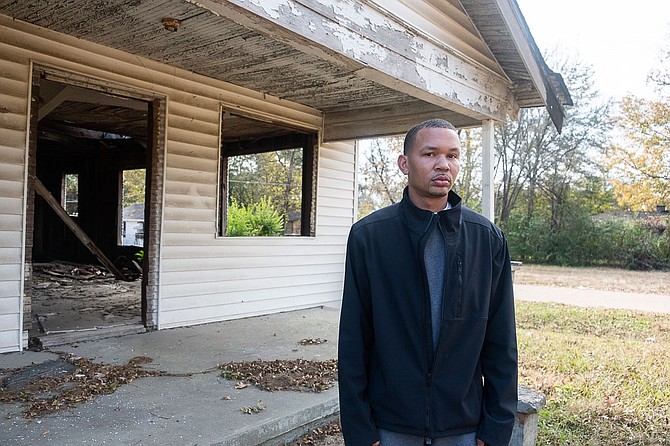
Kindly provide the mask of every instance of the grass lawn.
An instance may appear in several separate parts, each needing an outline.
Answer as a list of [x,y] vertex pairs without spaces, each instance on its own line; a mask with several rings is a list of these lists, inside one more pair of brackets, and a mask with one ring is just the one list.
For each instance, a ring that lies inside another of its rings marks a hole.
[[540,414],[540,430],[537,446],[630,445],[670,445],[670,315],[654,314],[620,310],[582,308],[553,304],[526,302],[517,302],[517,317],[520,367],[519,376],[521,384],[544,392],[547,396],[547,406]]

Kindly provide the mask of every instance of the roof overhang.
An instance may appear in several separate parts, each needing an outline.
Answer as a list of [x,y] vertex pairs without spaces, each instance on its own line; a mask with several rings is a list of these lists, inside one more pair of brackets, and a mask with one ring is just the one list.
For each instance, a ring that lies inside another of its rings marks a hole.
[[460,0],[485,40],[513,83],[514,94],[521,108],[532,107],[546,107],[549,114],[556,128],[560,133],[565,115],[563,105],[572,105],[572,100],[561,75],[549,69],[515,0]]
[[[0,13],[32,24],[257,91],[275,98],[304,105],[320,111],[324,118],[323,139],[327,141],[399,134],[424,117],[443,117],[460,127],[477,126],[484,120],[502,121],[521,107],[547,106],[558,129],[562,121],[563,111],[561,105],[569,95],[558,75],[548,70],[514,0],[428,0],[421,2],[403,0],[343,2],[327,0],[275,0],[268,2],[241,0],[118,0],[112,3],[104,0],[38,0],[27,2],[0,0]],[[168,25],[165,19],[177,19]]]

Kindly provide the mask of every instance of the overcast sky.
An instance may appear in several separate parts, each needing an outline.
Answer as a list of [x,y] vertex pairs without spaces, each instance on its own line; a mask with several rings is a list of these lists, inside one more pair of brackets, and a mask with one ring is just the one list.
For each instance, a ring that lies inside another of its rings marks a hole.
[[537,44],[543,52],[556,48],[562,53],[576,54],[581,61],[592,66],[594,70],[596,86],[604,96],[619,98],[628,93],[653,99],[653,90],[646,85],[646,77],[657,61],[662,48],[670,49],[670,0],[642,0],[630,1],[608,0],[517,0]]

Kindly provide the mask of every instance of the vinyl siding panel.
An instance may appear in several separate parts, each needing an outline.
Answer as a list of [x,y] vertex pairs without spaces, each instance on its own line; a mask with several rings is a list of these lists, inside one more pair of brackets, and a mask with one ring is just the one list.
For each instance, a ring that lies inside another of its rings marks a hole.
[[[193,271],[217,271],[222,273],[228,270],[237,269],[240,265],[244,264],[247,270],[255,270],[261,268],[271,268],[276,266],[276,261],[268,257],[247,256],[231,257],[221,258],[211,258],[202,257],[189,259],[189,262],[180,262],[176,264],[167,260],[163,262],[163,272],[178,272],[184,274],[189,274]],[[292,255],[294,256],[284,256],[284,262],[282,266],[291,268],[313,266],[316,256]],[[325,254],[320,251],[318,257],[323,263],[323,265],[340,265],[342,258],[339,252],[332,254]],[[171,280],[179,281],[179,273],[169,276]],[[163,281],[164,284],[173,284],[166,277]],[[174,271],[171,269],[178,268]]]
[[[282,263],[273,258],[281,255],[290,262],[293,257],[307,257],[311,254],[320,256],[341,253],[341,247],[335,243],[324,243],[319,239],[320,249],[315,250],[316,240],[299,245],[292,242],[276,238],[269,238],[265,241],[258,238],[241,238],[234,240],[219,238],[215,244],[211,241],[215,238],[211,237],[208,245],[202,246],[193,245],[183,246],[175,246],[176,250],[171,246],[165,246],[162,255],[162,267],[170,271],[179,271],[178,265],[186,264],[192,259],[208,259],[212,258],[221,259],[233,258],[246,259],[250,257],[256,257],[264,259],[270,259],[272,265],[278,265]],[[260,249],[265,251],[264,256],[257,256]],[[225,256],[221,256],[221,251],[225,251]]]
[[23,333],[21,329],[22,249],[24,242],[23,222],[24,206],[26,148],[28,121],[29,73],[29,60],[21,57],[15,49],[0,42],[0,106],[3,110],[0,114],[0,352],[20,350]]
[[[20,350],[16,346],[18,345],[17,338],[18,340],[17,331],[9,329],[2,326],[0,329],[0,347],[0,353],[10,352]],[[10,326],[16,325],[13,320],[9,321]],[[18,315],[16,319],[19,319]]]
[[[14,264],[17,258],[21,258],[21,247],[8,247],[2,246],[0,249],[0,264],[4,265],[9,264]],[[1,314],[1,309],[0,312]]]

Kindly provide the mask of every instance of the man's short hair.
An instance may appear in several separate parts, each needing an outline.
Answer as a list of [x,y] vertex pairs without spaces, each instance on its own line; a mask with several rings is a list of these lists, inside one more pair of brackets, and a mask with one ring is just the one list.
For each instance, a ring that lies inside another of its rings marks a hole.
[[421,129],[428,128],[444,128],[453,130],[457,131],[454,125],[447,121],[443,119],[434,118],[425,121],[412,127],[407,133],[404,140],[403,153],[405,155],[407,155],[415,142],[416,136]]

